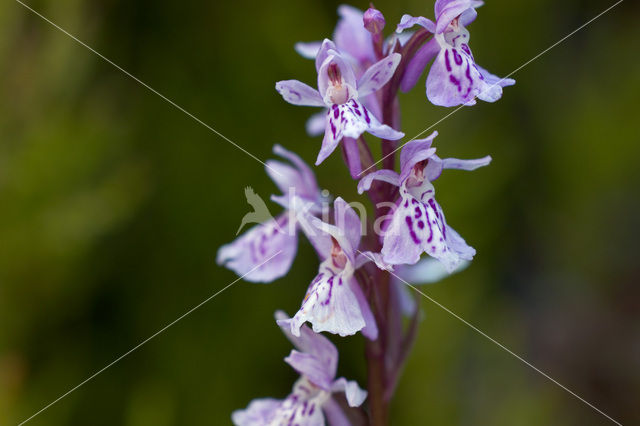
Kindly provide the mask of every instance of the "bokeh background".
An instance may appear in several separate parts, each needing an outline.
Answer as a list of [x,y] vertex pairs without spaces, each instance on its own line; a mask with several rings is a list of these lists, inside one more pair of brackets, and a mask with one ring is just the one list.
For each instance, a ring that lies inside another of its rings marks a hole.
[[[236,278],[215,264],[216,248],[231,240],[242,216],[248,211],[242,189],[249,184],[264,197],[275,191],[262,166],[21,6],[9,0],[0,7],[0,424],[17,424]],[[492,154],[493,164],[472,174],[452,172],[438,180],[438,194],[449,221],[479,252],[470,269],[424,291],[624,424],[640,424],[640,267],[638,245],[640,238],[640,133],[638,126],[640,83],[638,2],[625,2],[513,76],[518,85],[506,89],[503,101],[463,109],[437,126],[439,155],[472,158]],[[314,82],[314,65],[293,53],[292,44],[332,36],[338,1],[254,1],[68,0],[63,2],[30,0],[26,3],[260,158],[270,158],[272,144],[280,143],[313,162],[321,141],[306,136],[303,124],[312,110],[288,105],[274,91],[274,81],[291,78]],[[230,413],[258,396],[285,396],[296,376],[282,360],[291,348],[271,319],[276,308],[294,313],[318,263],[308,243],[301,240],[300,253],[289,276],[269,285],[237,284],[32,420],[33,425],[214,425],[230,423]],[[392,408],[393,425],[607,425],[608,420],[423,298],[424,321]],[[614,3],[582,0],[521,2],[490,0],[471,27],[471,45],[480,64],[499,75],[505,75]],[[412,93],[401,96],[406,136],[415,135],[450,111],[427,104],[422,81]],[[322,187],[351,200],[359,199],[338,154],[316,169]],[[362,336],[341,340],[340,373],[366,384]],[[379,0],[375,5],[385,13],[390,32],[404,13],[432,16],[431,1]]]

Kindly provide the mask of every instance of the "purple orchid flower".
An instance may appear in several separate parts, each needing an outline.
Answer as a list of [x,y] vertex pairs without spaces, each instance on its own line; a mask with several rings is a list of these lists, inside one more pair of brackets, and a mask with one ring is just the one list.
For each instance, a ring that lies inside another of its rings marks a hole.
[[301,375],[294,385],[291,393],[283,400],[267,398],[253,400],[246,409],[235,411],[232,415],[232,422],[238,426],[290,425],[309,426],[323,426],[327,417],[331,425],[348,425],[349,423],[344,413],[332,395],[339,392],[344,392],[348,405],[352,407],[359,407],[366,400],[367,392],[361,389],[355,381],[348,381],[344,378],[335,379],[337,370],[338,352],[335,346],[325,337],[312,331],[306,326],[301,327],[299,335],[292,335],[290,321],[284,312],[276,312],[277,323],[295,347],[285,361]]
[[[356,78],[360,78],[365,73],[366,69],[377,61],[371,34],[364,26],[364,13],[358,9],[348,5],[340,5],[338,9],[339,20],[334,32],[333,37],[336,46],[350,63],[353,68]],[[318,136],[324,133],[326,125],[326,110],[311,116],[306,124],[307,133],[311,136]],[[308,59],[315,59],[322,47],[323,41],[316,41],[312,42],[297,42],[294,47],[300,55]],[[374,117],[381,117],[381,110],[375,95],[369,95],[360,100]]]
[[[298,225],[296,219],[300,215],[291,211],[291,199],[295,199],[299,205],[304,205],[303,211],[311,214],[320,212],[321,194],[312,170],[299,156],[277,145],[274,148],[274,153],[290,161],[291,165],[271,159],[266,164],[266,171],[284,195],[272,198],[285,207],[285,211],[276,217],[255,226],[231,243],[221,247],[217,254],[217,264],[225,266],[248,281],[257,282],[270,282],[285,275],[289,270],[297,252],[297,233]],[[253,205],[256,212],[268,216],[270,215],[264,202],[254,194],[252,198],[247,190],[247,200]]]
[[358,100],[377,91],[385,85],[393,75],[400,61],[400,54],[394,53],[375,63],[357,80],[353,68],[333,42],[326,38],[316,58],[316,67],[318,74],[318,91],[297,80],[287,80],[276,83],[276,89],[287,102],[295,105],[328,107],[329,111],[325,115],[325,131],[321,149],[317,157],[316,166],[323,162],[335,149],[343,137],[356,139],[366,131],[385,140],[397,140],[405,135],[380,122],[380,121]]
[[[338,9],[339,20],[334,32],[332,39],[338,49],[349,62],[353,68],[356,79],[362,77],[366,70],[378,60],[374,47],[374,36],[370,30],[383,29],[385,21],[381,11],[370,9],[365,12],[348,5],[340,5]],[[326,122],[326,113],[324,111],[311,116],[306,124],[307,133],[311,136],[318,136],[324,133]],[[293,47],[302,57],[315,60],[322,46],[322,41],[299,42]],[[379,102],[375,94],[370,94],[359,99],[370,113],[378,119],[382,114]],[[397,39],[401,44],[409,38],[395,34],[385,42],[386,51],[390,51]]]
[[364,177],[358,184],[359,193],[369,190],[374,180],[381,180],[400,187],[400,198],[384,233],[381,255],[384,262],[394,265],[405,264],[415,264],[420,259],[420,255],[424,252],[439,260],[449,272],[455,270],[463,260],[471,260],[475,254],[475,250],[466,244],[463,238],[446,223],[442,210],[435,198],[435,190],[431,182],[438,178],[444,169],[453,169],[472,170],[490,163],[492,157],[488,156],[477,160],[439,159],[431,145],[438,132],[434,133],[426,139],[411,141],[403,147],[400,158],[401,174],[391,170],[378,170]]
[[300,308],[291,321],[291,332],[297,336],[301,325],[307,321],[311,323],[315,332],[325,331],[342,336],[352,335],[359,331],[372,340],[377,339],[378,329],[367,301],[354,275],[355,270],[372,260],[380,269],[390,269],[389,265],[385,264],[378,253],[362,252],[358,250],[361,238],[362,223],[356,212],[341,198],[337,198],[334,202],[335,225],[328,224],[314,217],[309,217],[304,226],[310,227],[305,232],[323,260],[317,275],[310,284]]
[[414,86],[429,62],[436,57],[426,81],[427,97],[432,104],[448,107],[460,105],[475,105],[475,97],[487,102],[495,102],[502,97],[502,88],[515,84],[515,80],[508,78],[501,79],[476,64],[468,43],[470,34],[466,28],[477,16],[476,8],[482,5],[483,1],[469,0],[437,0],[435,4],[436,23],[426,18],[404,15],[396,31],[400,32],[417,24],[425,28],[434,35],[416,54],[408,65],[400,88],[406,92]]

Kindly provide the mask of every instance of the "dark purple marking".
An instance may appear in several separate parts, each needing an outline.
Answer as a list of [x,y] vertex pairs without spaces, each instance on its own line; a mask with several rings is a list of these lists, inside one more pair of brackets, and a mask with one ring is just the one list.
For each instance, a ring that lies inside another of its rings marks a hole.
[[423,221],[421,220],[417,222],[418,229],[419,227],[421,230],[424,229],[424,225],[425,226]]
[[454,75],[450,74],[450,82],[457,86],[459,93],[462,90],[461,83]]
[[315,404],[311,404],[309,412],[309,415],[310,417],[313,413],[315,409]]
[[452,49],[452,53],[454,58],[455,63],[459,66],[462,65],[463,61],[463,60],[462,56],[458,53],[456,49]]
[[420,241],[417,236],[414,230],[413,229],[413,224],[411,216],[406,216],[405,219],[407,225],[410,233],[410,235],[415,244],[418,245],[420,244]]
[[300,101],[302,98],[302,96],[297,92],[293,90],[290,90],[290,92],[291,94],[296,96],[297,97],[297,101]]
[[325,306],[329,304],[332,296],[332,292],[333,282],[334,277],[332,275],[327,282],[329,285],[329,292],[327,298],[321,304]]
[[335,119],[337,119],[339,116],[340,112],[337,106],[335,104],[333,107],[334,114],[333,114]]
[[369,116],[368,113],[367,109],[363,106],[363,111],[365,119],[365,121],[368,123],[366,124],[370,124],[371,121]]
[[414,215],[415,219],[421,218],[422,212],[419,206],[416,206],[414,210],[415,216]]
[[445,63],[447,71],[450,72],[452,71],[449,58],[449,50],[445,50]]
[[404,208],[407,208],[409,203],[409,202],[410,201],[406,200],[405,199]]

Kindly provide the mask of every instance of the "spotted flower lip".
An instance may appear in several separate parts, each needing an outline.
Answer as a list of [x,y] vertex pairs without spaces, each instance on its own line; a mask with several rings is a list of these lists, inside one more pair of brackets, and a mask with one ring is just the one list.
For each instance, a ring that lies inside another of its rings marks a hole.
[[358,184],[358,193],[369,190],[374,180],[381,180],[399,187],[400,198],[384,233],[381,253],[383,261],[391,265],[414,264],[419,261],[420,255],[424,252],[439,260],[449,272],[453,271],[465,260],[471,260],[475,254],[475,250],[467,244],[457,232],[447,224],[442,209],[435,199],[435,190],[432,181],[438,178],[444,169],[472,170],[489,164],[491,160],[489,156],[476,160],[440,159],[435,153],[435,149],[430,146],[437,135],[436,131],[430,136],[425,139],[411,141],[403,147],[400,157],[401,170],[400,174],[390,170],[379,170],[364,177]]
[[300,157],[276,144],[274,153],[289,161],[289,163],[273,160],[266,161],[266,172],[284,195],[272,197],[286,209],[279,215],[253,227],[232,242],[221,247],[217,254],[217,263],[230,269],[247,281],[268,283],[285,275],[289,270],[297,253],[298,231],[297,216],[291,212],[291,203],[296,199],[298,204],[305,204],[304,214],[317,214],[320,210],[321,194],[312,170]]
[[360,330],[370,340],[377,339],[378,329],[369,305],[354,275],[355,270],[368,262],[374,261],[378,267],[385,268],[379,254],[359,251],[362,224],[356,212],[341,198],[337,198],[334,203],[335,225],[328,224],[312,216],[302,227],[323,260],[316,276],[310,284],[300,308],[291,321],[291,333],[297,336],[302,325],[307,321],[312,324],[313,331],[318,333],[324,331],[343,336],[353,335]]
[[438,0],[435,4],[436,23],[426,18],[404,15],[396,31],[400,32],[415,25],[420,25],[435,35],[419,49],[408,65],[401,84],[401,90],[408,91],[413,87],[430,61],[435,58],[426,81],[427,97],[432,104],[448,107],[460,105],[474,106],[476,98],[489,102],[494,102],[501,98],[503,87],[514,85],[516,80],[508,78],[499,78],[476,64],[468,43],[470,36],[466,28],[477,16],[476,8],[482,5],[482,1],[466,0]]
[[356,139],[366,132],[386,140],[396,140],[402,138],[405,134],[381,123],[373,114],[372,115],[359,99],[374,93],[383,87],[392,77],[401,59],[400,53],[393,53],[370,66],[357,80],[353,68],[331,40],[326,39],[323,43],[316,57],[316,67],[318,74],[318,91],[297,80],[287,80],[276,83],[276,89],[290,104],[305,106],[323,106],[328,108],[325,117],[325,131],[321,149],[316,160],[316,165],[322,163],[335,149],[344,136]]
[[325,425],[325,417],[329,419],[330,424],[349,424],[337,422],[347,420],[342,410],[333,398],[333,393],[344,392],[348,405],[352,407],[360,406],[366,398],[367,392],[361,389],[355,381],[348,381],[344,378],[335,378],[337,370],[338,356],[337,348],[325,336],[313,332],[306,326],[301,327],[299,335],[291,334],[291,320],[283,311],[277,311],[276,318],[278,325],[295,347],[285,361],[300,374],[300,378],[296,381],[290,394],[283,400],[267,398],[253,400],[246,409],[232,412],[232,422],[238,426],[256,426],[290,424],[305,426]]

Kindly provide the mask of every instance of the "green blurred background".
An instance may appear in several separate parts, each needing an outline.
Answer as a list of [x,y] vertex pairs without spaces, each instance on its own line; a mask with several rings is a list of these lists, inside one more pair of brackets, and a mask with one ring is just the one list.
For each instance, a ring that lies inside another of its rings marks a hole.
[[[236,278],[214,263],[217,247],[232,240],[241,216],[249,210],[242,191],[249,184],[264,197],[275,191],[262,166],[12,0],[0,6],[0,424],[17,424]],[[503,101],[463,109],[437,126],[439,155],[472,158],[492,154],[493,164],[472,174],[449,172],[437,182],[439,198],[449,221],[479,252],[469,270],[425,289],[431,296],[624,424],[640,424],[640,265],[638,254],[640,203],[640,133],[638,123],[640,84],[638,2],[627,1],[514,75],[518,85],[506,89]],[[313,162],[321,141],[305,135],[304,122],[313,110],[286,105],[273,89],[276,80],[294,78],[314,82],[314,65],[294,54],[293,43],[332,36],[338,1],[214,1],[28,1],[29,5],[263,160],[270,157],[272,144],[280,143]],[[285,396],[296,376],[282,360],[291,348],[271,319],[276,308],[294,313],[318,264],[310,247],[305,240],[290,275],[268,286],[240,282],[32,420],[33,425],[228,425],[230,412],[261,396]],[[421,300],[426,316],[391,410],[393,425],[606,425],[608,420],[425,299]],[[583,0],[522,2],[489,0],[471,27],[471,45],[481,66],[504,76],[606,8],[612,1]],[[422,80],[412,93],[402,96],[404,130],[410,138],[450,111],[427,104]],[[359,199],[338,154],[316,169],[322,187],[351,200]],[[362,337],[341,340],[340,373],[366,384]],[[432,16],[431,1],[381,0],[375,5],[385,13],[390,32],[404,13]]]

